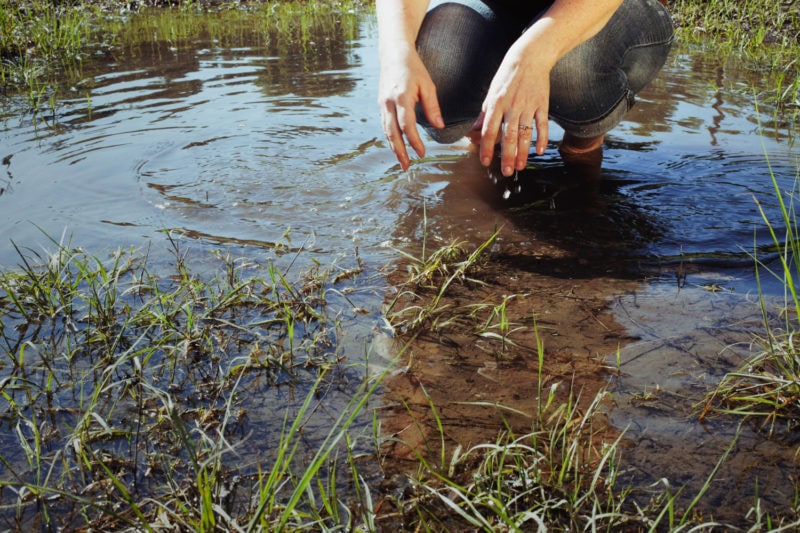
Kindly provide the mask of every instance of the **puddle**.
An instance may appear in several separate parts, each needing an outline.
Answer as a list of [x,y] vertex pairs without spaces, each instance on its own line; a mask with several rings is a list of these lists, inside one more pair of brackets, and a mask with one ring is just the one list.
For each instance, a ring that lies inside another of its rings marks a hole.
[[[514,338],[519,346],[499,354],[497,344],[456,328],[423,337],[412,347],[413,365],[386,385],[383,428],[414,445],[425,441],[427,392],[441,412],[449,442],[465,444],[494,436],[501,422],[496,410],[469,408],[462,402],[496,402],[526,412],[534,405],[537,381],[533,318],[545,344],[545,382],[575,382],[588,395],[609,383],[615,398],[608,423],[628,436],[626,477],[643,488],[665,476],[673,486],[702,484],[734,434],[735,425],[720,421],[704,426],[694,420],[691,408],[705,390],[748,354],[750,334],[761,327],[751,253],[769,259],[770,239],[755,202],[777,221],[774,197],[765,152],[781,189],[793,190],[798,173],[797,127],[775,120],[764,105],[759,118],[750,87],[760,80],[709,55],[678,49],[623,124],[608,136],[601,173],[564,169],[554,145],[514,179],[503,180],[480,166],[467,145],[429,146],[428,157],[403,174],[384,144],[375,101],[377,74],[375,23],[368,15],[352,15],[345,24],[304,48],[242,33],[238,42],[156,43],[92,68],[90,99],[79,89],[73,98],[58,102],[56,116],[34,121],[11,104],[0,115],[0,266],[13,267],[19,260],[12,244],[37,249],[62,236],[91,251],[164,242],[164,230],[178,231],[197,254],[219,248],[261,259],[273,258],[273,245],[287,240],[307,264],[351,261],[356,249],[366,268],[369,287],[353,298],[368,314],[355,314],[345,301],[340,352],[356,362],[363,359],[366,345],[386,344],[382,310],[388,289],[382,273],[401,260],[396,248],[418,253],[423,231],[432,247],[457,238],[475,246],[502,227],[481,288],[456,287],[449,301],[457,308],[477,303],[499,304],[504,295],[519,295],[508,304],[509,319],[530,328]],[[756,479],[772,505],[789,502],[795,445],[785,446],[745,434],[704,504],[706,509],[738,509],[752,505]],[[253,405],[248,418],[252,428],[274,423],[268,403],[282,401],[279,395]],[[770,297],[780,297],[780,284],[763,280],[762,290]],[[619,348],[620,374],[609,379],[603,368],[613,366]],[[417,413],[423,424],[409,433],[409,419]],[[410,455],[400,446],[390,451],[400,462]],[[529,421],[509,415],[512,425],[523,428]],[[656,393],[658,401],[641,401],[647,391]]]

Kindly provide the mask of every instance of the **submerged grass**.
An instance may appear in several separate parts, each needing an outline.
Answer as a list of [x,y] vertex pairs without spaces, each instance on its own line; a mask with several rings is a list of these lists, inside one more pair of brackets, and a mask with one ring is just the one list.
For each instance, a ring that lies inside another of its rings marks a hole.
[[[0,517],[9,528],[173,529],[190,531],[387,530],[600,530],[673,531],[713,528],[716,524],[691,511],[703,492],[684,510],[677,507],[678,492],[665,483],[637,492],[618,482],[624,448],[624,435],[610,436],[603,418],[609,396],[604,391],[584,402],[574,384],[545,384],[545,346],[537,336],[539,382],[530,431],[519,433],[507,425],[494,441],[448,451],[437,406],[428,402],[439,432],[437,453],[429,457],[418,450],[419,467],[403,493],[380,493],[364,456],[379,460],[383,439],[378,418],[364,424],[370,399],[384,377],[354,376],[337,347],[337,319],[327,308],[328,295],[346,289],[362,269],[320,268],[290,275],[294,259],[282,267],[216,254],[217,274],[201,276],[190,268],[191,255],[172,239],[172,270],[155,273],[148,265],[147,252],[119,251],[104,260],[66,243],[47,253],[19,249],[20,267],[0,273],[0,400],[3,404],[0,462]],[[431,320],[445,320],[440,303],[470,265],[479,264],[489,245],[485,243],[441,263],[433,277],[419,277],[421,262],[408,272],[409,281],[426,280]],[[268,408],[279,414],[268,429],[254,427],[248,414],[263,397],[274,398]],[[787,524],[756,509],[749,518],[755,529]],[[307,430],[321,411],[326,429],[316,442]],[[490,314],[487,328],[509,323],[499,304]],[[345,400],[337,407],[327,401],[335,388],[343,388]],[[274,396],[287,387],[299,396]]]
[[[218,254],[219,270],[206,280],[189,268],[187,255],[173,239],[173,273],[155,273],[148,268],[146,252],[119,251],[104,260],[68,244],[54,244],[55,250],[48,253],[19,249],[20,268],[0,273],[0,422],[5,428],[0,456],[0,517],[8,528],[80,528],[116,529],[125,525],[146,530],[168,527],[196,531],[272,530],[330,523],[355,525],[362,519],[352,511],[354,503],[338,499],[335,487],[343,483],[334,466],[353,462],[352,454],[370,434],[348,432],[381,380],[356,375],[336,343],[338,320],[326,310],[326,289],[349,282],[318,266],[290,281],[289,270]],[[331,388],[347,384],[347,395],[326,423],[329,432],[309,440],[303,429],[330,398]],[[269,397],[276,415],[269,428],[252,427],[247,412]],[[358,507],[369,507],[369,494],[361,489],[363,480],[354,477],[355,491]],[[250,432],[263,442],[253,450]]]
[[[420,465],[402,496],[385,496],[392,510],[379,517],[379,522],[418,531],[708,531],[746,526],[752,531],[762,530],[779,531],[800,527],[799,508],[765,511],[757,497],[751,510],[743,509],[736,524],[727,524],[697,510],[738,441],[738,432],[696,494],[687,494],[682,487],[673,487],[665,477],[652,486],[634,488],[619,479],[624,470],[625,434],[611,431],[605,417],[612,396],[603,389],[591,398],[583,398],[574,383],[555,383],[545,386],[545,350],[535,322],[526,326],[511,322],[505,307],[516,295],[507,296],[497,305],[475,304],[463,311],[448,305],[455,279],[473,286],[480,281],[471,281],[487,258],[497,233],[470,253],[463,242],[446,244],[431,252],[426,237],[420,256],[404,253],[408,266],[401,287],[388,315],[400,336],[413,338],[421,331],[437,331],[451,327],[499,342],[498,356],[506,356],[505,349],[517,346],[509,337],[516,331],[532,328],[535,333],[539,381],[533,413],[524,413],[497,404],[480,404],[504,412],[512,412],[532,419],[530,432],[519,432],[506,425],[494,442],[479,443],[464,451],[460,445],[446,451],[445,430],[438,408],[419,384],[429,403],[430,415],[439,433],[422,446],[410,445]],[[397,302],[414,302],[405,308]]]

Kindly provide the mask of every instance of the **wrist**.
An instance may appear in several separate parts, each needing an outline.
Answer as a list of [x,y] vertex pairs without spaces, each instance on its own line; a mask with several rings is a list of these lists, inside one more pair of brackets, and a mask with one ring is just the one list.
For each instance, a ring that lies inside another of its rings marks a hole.
[[538,69],[543,69],[549,72],[562,57],[564,53],[557,39],[548,38],[547,33],[547,28],[534,25],[525,32],[513,46],[520,46],[521,54],[525,61],[530,64],[535,64]]

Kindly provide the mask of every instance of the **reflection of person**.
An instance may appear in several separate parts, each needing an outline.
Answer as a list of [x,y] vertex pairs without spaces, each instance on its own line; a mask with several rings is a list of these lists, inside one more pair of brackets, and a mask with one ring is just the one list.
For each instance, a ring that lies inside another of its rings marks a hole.
[[672,40],[672,24],[666,9],[656,0],[435,0],[429,5],[425,0],[377,0],[381,71],[379,95],[383,128],[391,147],[404,170],[410,165],[406,140],[419,156],[424,155],[424,146],[417,128],[417,121],[439,142],[452,142],[468,134],[476,141],[479,132],[481,164],[490,165],[496,143],[501,143],[501,172],[507,176],[525,167],[535,125],[537,154],[543,154],[548,140],[548,117],[566,130],[559,149],[565,158],[600,151],[605,133],[618,124],[633,103],[635,94],[651,81],[665,62]]

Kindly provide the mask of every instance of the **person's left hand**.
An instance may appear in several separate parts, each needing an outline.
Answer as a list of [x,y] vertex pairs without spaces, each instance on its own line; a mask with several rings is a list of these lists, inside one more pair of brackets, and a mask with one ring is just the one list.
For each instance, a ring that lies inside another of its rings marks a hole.
[[509,49],[493,79],[483,105],[483,123],[481,133],[480,157],[482,165],[489,166],[497,143],[501,142],[501,173],[506,176],[525,168],[532,139],[532,131],[531,126],[534,122],[537,135],[535,147],[537,154],[543,155],[547,144],[550,83],[550,67],[537,58],[532,46],[521,38]]

